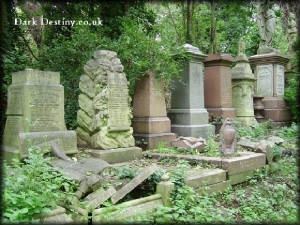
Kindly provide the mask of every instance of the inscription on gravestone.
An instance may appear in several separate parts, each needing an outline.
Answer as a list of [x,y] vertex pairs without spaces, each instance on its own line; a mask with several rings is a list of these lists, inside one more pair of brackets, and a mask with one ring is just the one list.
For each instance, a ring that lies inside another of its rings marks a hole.
[[119,73],[108,73],[108,90],[109,88],[108,105],[109,118],[108,122],[109,130],[112,131],[129,130],[130,128],[130,124],[128,118],[129,109],[128,106],[128,94],[127,81],[125,75],[121,76],[123,75]]
[[273,96],[273,67],[270,63],[269,65],[261,65],[257,66],[257,95],[266,96]]
[[276,92],[277,96],[283,96],[284,94],[284,66],[280,65],[276,65]]

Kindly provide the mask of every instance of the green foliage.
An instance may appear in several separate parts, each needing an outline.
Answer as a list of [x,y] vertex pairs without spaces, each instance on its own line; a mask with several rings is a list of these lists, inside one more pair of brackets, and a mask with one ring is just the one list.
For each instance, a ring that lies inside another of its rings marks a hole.
[[129,179],[129,180],[133,178],[134,178],[135,174],[136,176],[136,171],[135,171],[131,168],[125,165],[126,166],[114,167],[113,168],[114,172],[117,178],[120,179]]
[[233,120],[233,124],[234,124],[237,130],[237,134],[238,138],[243,137],[249,138],[249,139],[253,141],[257,139],[262,139],[269,134],[272,129],[272,121],[270,120],[263,123],[258,123],[257,125],[253,126],[247,126],[243,125],[240,121],[236,120]]
[[4,164],[4,205],[3,222],[28,222],[37,220],[33,218],[34,214],[46,212],[53,208],[59,204],[63,204],[71,200],[73,194],[78,187],[78,183],[65,177],[63,174],[47,164],[52,159],[48,158],[43,158],[43,152],[33,147],[28,149],[29,155],[28,159],[24,159],[25,163],[14,161],[13,165]]
[[207,139],[207,144],[204,148],[205,152],[207,156],[212,156],[217,157],[221,156],[221,155],[219,151],[219,143],[218,143],[211,137]]
[[300,121],[299,101],[300,96],[299,89],[300,78],[299,69],[299,56],[300,58],[299,49],[299,38],[298,36],[296,40],[294,43],[295,56],[291,59],[293,64],[297,65],[295,71],[294,70],[295,76],[287,80],[288,84],[285,88],[284,99],[288,102],[287,106],[292,113],[293,114],[293,118],[296,122]]

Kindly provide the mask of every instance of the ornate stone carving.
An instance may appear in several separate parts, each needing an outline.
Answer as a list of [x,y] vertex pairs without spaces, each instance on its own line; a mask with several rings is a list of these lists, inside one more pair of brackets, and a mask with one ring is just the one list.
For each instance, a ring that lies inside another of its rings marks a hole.
[[235,153],[237,152],[236,143],[236,130],[232,123],[230,118],[226,118],[220,130],[220,138],[221,142],[220,151],[222,155],[226,157],[231,156]]

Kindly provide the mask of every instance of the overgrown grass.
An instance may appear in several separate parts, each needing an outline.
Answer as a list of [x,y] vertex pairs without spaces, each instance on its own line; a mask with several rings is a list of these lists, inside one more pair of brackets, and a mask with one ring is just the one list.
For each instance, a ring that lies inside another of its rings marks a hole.
[[28,149],[29,155],[28,159],[24,159],[24,163],[15,161],[10,165],[4,163],[4,178],[3,182],[4,186],[3,200],[3,216],[2,221],[6,223],[19,222],[29,222],[38,221],[33,215],[49,211],[59,204],[64,204],[72,198],[72,193],[74,193],[78,187],[78,183],[65,177],[63,174],[47,164],[51,158],[44,158],[43,153],[40,149],[36,149],[33,147]]

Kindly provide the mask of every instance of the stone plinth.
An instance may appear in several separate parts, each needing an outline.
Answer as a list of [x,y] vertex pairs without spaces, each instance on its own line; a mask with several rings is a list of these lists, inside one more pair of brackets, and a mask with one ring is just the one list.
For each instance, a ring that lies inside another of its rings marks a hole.
[[170,120],[167,116],[166,108],[165,99],[163,88],[160,81],[155,79],[155,75],[151,72],[148,76],[144,76],[140,81],[136,83],[133,104],[133,116],[132,125],[134,132],[134,136],[136,140],[144,140],[147,144],[142,147],[145,149],[152,149],[157,147],[159,143],[164,142],[170,143],[176,136],[174,133],[171,133],[171,124]]
[[210,122],[214,117],[218,117],[222,116],[224,118],[231,117],[229,118],[235,117],[235,111],[232,107],[232,75],[230,66],[234,60],[229,54],[217,54],[213,55],[209,55],[204,61],[205,67],[205,85],[204,89],[205,101],[205,107],[209,113]]
[[[131,127],[132,111],[130,105],[131,100],[128,89],[128,82],[121,63],[117,56],[116,52],[105,50],[99,50],[94,52],[93,57],[88,61],[84,67],[85,74],[80,77],[79,88],[81,92],[79,96],[79,109],[77,113],[78,129],[77,127],[78,143],[79,146],[99,151],[99,154],[95,153],[96,155],[109,156],[116,154],[117,149],[122,150],[121,152],[130,154],[133,146],[134,152],[139,155],[136,151],[143,151],[135,146],[135,141],[133,135],[133,128]],[[103,150],[114,151],[109,154]]]
[[276,122],[285,122],[290,120],[291,118],[290,112],[286,109],[286,105],[283,98],[284,94],[285,80],[285,66],[290,59],[277,53],[273,52],[274,53],[263,54],[251,56],[249,60],[253,67],[255,76],[257,79],[255,86],[255,94],[259,95],[264,97],[263,101],[264,105],[264,114],[265,120],[271,119]]
[[239,54],[236,59],[237,64],[233,67],[232,72],[232,104],[236,111],[236,117],[242,122],[246,125],[253,125],[257,124],[254,115],[253,101],[254,89],[254,84],[255,78],[251,70],[249,62],[244,52],[240,51],[243,47],[243,42],[240,42],[239,50]]
[[184,136],[201,137],[206,138],[210,135],[214,134],[215,129],[213,125],[208,124],[208,120],[209,118],[207,110],[204,107],[204,72],[203,74],[204,66],[203,61],[206,56],[197,48],[188,44],[183,45],[190,56],[190,58],[186,65],[183,69],[182,74],[182,80],[176,80],[174,89],[172,90],[171,105],[171,109],[168,110],[168,116],[171,121],[171,131],[175,133],[179,136]]
[[[39,136],[40,133],[46,132],[48,136],[55,136],[56,139],[60,138],[64,141],[66,136],[70,137],[76,145],[76,134],[66,130],[64,118],[64,89],[62,85],[60,85],[60,76],[58,72],[41,71],[32,69],[25,69],[24,71],[20,71],[12,74],[12,83],[8,89],[8,102],[6,115],[7,117],[4,133],[3,146],[5,153],[5,157],[8,161],[11,157],[15,156],[22,159],[26,154],[27,149],[22,148],[24,142],[28,142],[26,135],[31,136]],[[65,153],[77,152],[77,147],[70,143],[69,147],[64,147]],[[25,134],[24,139],[20,140],[19,136],[20,132]],[[32,140],[32,144],[36,143]]]

